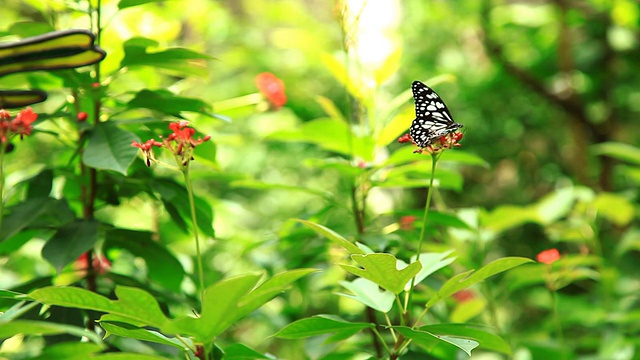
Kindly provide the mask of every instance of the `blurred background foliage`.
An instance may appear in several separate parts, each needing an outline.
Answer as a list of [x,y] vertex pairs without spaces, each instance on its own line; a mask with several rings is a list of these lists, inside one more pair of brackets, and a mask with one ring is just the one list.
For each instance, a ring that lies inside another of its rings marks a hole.
[[[396,96],[407,92],[413,80],[426,81],[444,98],[456,121],[466,125],[462,148],[440,165],[463,180],[459,185],[443,184],[434,201],[438,210],[464,222],[464,226],[446,217],[431,229],[430,250],[454,248],[461,263],[451,271],[477,267],[487,259],[510,255],[532,257],[551,246],[580,259],[559,301],[568,344],[564,349],[548,335],[555,324],[539,314],[550,311],[544,287],[527,288],[527,271],[496,281],[491,323],[510,335],[514,351],[525,349],[534,354],[610,354],[638,356],[637,326],[630,323],[640,288],[637,264],[640,243],[637,217],[640,156],[636,147],[640,139],[640,4],[635,0],[463,1],[348,1],[352,14],[344,17],[337,2],[306,0],[203,0],[143,2],[141,6],[123,7],[123,1],[104,0],[100,45],[108,54],[100,66],[109,94],[104,106],[114,109],[144,89],[166,89],[177,95],[200,99],[211,105],[215,116],[196,112],[182,113],[203,134],[211,134],[214,145],[198,149],[193,176],[197,194],[214,208],[215,238],[207,242],[207,282],[249,270],[266,269],[271,273],[297,267],[317,267],[326,270],[235,328],[234,337],[250,345],[295,359],[298,343],[262,340],[293,319],[320,312],[348,315],[362,311],[355,304],[332,294],[345,274],[334,265],[337,256],[325,242],[289,219],[311,219],[380,250],[398,248],[398,241],[415,241],[418,232],[408,227],[390,234],[384,230],[404,216],[420,216],[425,196],[424,189],[377,188],[368,196],[365,232],[354,222],[350,206],[352,177],[337,165],[347,157],[290,134],[312,120],[326,117],[329,102],[362,131],[377,138],[396,115],[406,129],[413,118],[412,101],[391,105]],[[90,28],[86,1],[30,0],[1,0],[0,41],[11,41],[57,29]],[[95,217],[122,228],[168,233],[161,239],[190,272],[193,242],[157,204],[134,195],[115,206],[104,204]],[[74,149],[64,145],[66,128],[43,122],[34,140],[19,142],[7,163],[8,188],[47,167],[67,163]],[[66,77],[42,71],[0,77],[1,89],[39,88],[48,92],[49,100],[33,107],[40,114],[66,113],[74,120],[76,111],[66,105],[70,92]],[[56,273],[38,254],[43,242],[31,241],[14,251],[3,250],[0,287],[9,288]],[[155,66],[126,64],[127,45],[144,44],[149,54],[173,47],[186,48],[212,56],[180,66],[161,61]],[[257,90],[254,78],[261,72],[271,72],[284,81],[288,103],[277,111],[251,97]],[[143,140],[154,135],[153,129],[138,127],[133,120],[143,118],[169,119],[158,111],[143,109],[102,114],[137,133]],[[395,151],[411,154],[410,147],[392,142],[369,159],[347,159],[349,164],[379,165]],[[113,271],[131,275],[146,264],[112,250]],[[304,347],[308,357],[317,357],[330,350],[318,342]],[[617,304],[624,304],[624,319],[611,319],[608,314]],[[139,159],[129,169],[129,176],[149,171]],[[462,321],[489,316],[478,311]],[[155,175],[174,176],[155,167]],[[609,350],[605,339],[620,345]],[[50,137],[44,129],[63,135]]]

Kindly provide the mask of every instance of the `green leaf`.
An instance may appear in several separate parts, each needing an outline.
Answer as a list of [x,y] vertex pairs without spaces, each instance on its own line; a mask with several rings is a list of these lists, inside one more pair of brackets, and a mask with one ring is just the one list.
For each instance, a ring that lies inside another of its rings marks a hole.
[[436,324],[420,327],[419,330],[438,335],[444,335],[460,337],[477,341],[479,344],[480,348],[488,350],[502,353],[507,355],[511,355],[511,349],[508,343],[502,338],[488,331],[489,329],[485,327],[466,324]]
[[368,136],[359,136],[352,132],[350,125],[340,120],[329,118],[321,118],[303,123],[299,128],[289,131],[279,131],[271,133],[267,138],[271,140],[305,142],[315,144],[324,149],[346,155],[352,155],[361,157],[364,161],[372,161],[374,154],[374,144],[372,138]]
[[401,293],[404,289],[405,284],[421,270],[422,266],[419,262],[414,262],[399,271],[397,265],[398,262],[395,256],[385,253],[377,253],[363,255],[355,254],[350,257],[365,269],[349,265],[339,264],[344,270],[358,276],[372,281],[385,289],[397,294]]
[[140,323],[156,327],[160,329],[167,327],[168,323],[168,319],[163,314],[156,300],[153,296],[146,292],[137,288],[121,286],[116,286],[115,293],[119,300],[111,300],[103,296],[81,288],[71,287],[46,287],[34,290],[28,296],[34,300],[49,305],[85,309],[108,313],[118,315],[124,319],[131,320],[134,325]]
[[617,142],[606,142],[604,143],[596,144],[591,147],[595,155],[602,155],[607,156],[638,165],[640,165],[640,148],[629,144]]
[[[407,105],[386,124],[380,132],[375,144],[381,147],[389,145],[394,142],[397,142],[399,137],[408,132],[408,130],[414,117],[414,107]],[[415,160],[416,154],[411,154]]]
[[392,76],[397,72],[399,67],[402,53],[402,48],[398,47],[387,57],[382,65],[378,68],[374,70],[374,78],[377,84],[380,85],[387,81]]
[[417,344],[423,347],[429,351],[435,347],[444,343],[449,344],[465,352],[469,356],[471,356],[471,351],[478,347],[479,343],[477,341],[473,340],[445,335],[437,335],[426,331],[418,330],[413,330],[407,327],[398,326],[393,328],[395,329],[408,339],[412,339]]
[[527,263],[534,262],[531,259],[515,257],[507,257],[498,259],[488,264],[475,272],[472,270],[456,275],[444,284],[436,294],[436,295],[432,297],[426,305],[429,308],[434,305],[438,301],[448,297],[461,290],[492,276],[518,266]]
[[104,347],[92,343],[80,342],[64,342],[66,343],[47,344],[47,345],[39,356],[34,358],[29,358],[32,360],[85,360],[91,358],[93,354],[100,352]]
[[352,254],[365,254],[365,252],[358,247],[356,245],[332,230],[322,225],[310,221],[299,219],[295,220],[305,225],[311,229],[318,234],[325,237],[332,242],[342,247]]
[[360,77],[353,76],[354,72],[350,71],[343,63],[331,55],[327,54],[322,54],[321,59],[322,61],[335,78],[339,82],[344,86],[351,95],[363,102],[367,99],[368,95],[366,92],[368,90],[368,86],[362,81]]
[[[457,258],[455,257],[446,258],[454,251],[450,250],[442,253],[422,253],[420,256],[420,261],[422,268],[415,278],[414,285],[417,285],[430,275],[440,269],[448,265],[454,261]],[[409,291],[411,284],[411,280],[405,286],[405,291]],[[410,258],[413,263],[416,259],[415,255]]]
[[234,343],[224,349],[224,360],[238,360],[261,359],[271,359],[271,358],[259,353],[243,344],[238,343]]
[[164,69],[179,74],[202,76],[207,75],[206,62],[204,61],[213,59],[212,56],[184,48],[171,48],[166,50],[155,52],[148,52],[147,47],[154,47],[158,45],[156,41],[149,39],[137,37],[128,40],[123,44],[125,54],[120,65],[122,67],[149,66],[155,69]]
[[172,328],[177,331],[194,335],[197,341],[204,342],[210,342],[221,333],[240,319],[252,312],[288,288],[292,282],[317,270],[313,269],[297,269],[276,275],[259,286],[254,287],[263,275],[257,274],[246,274],[223,280],[205,289],[202,314],[199,318],[184,317],[174,320]]
[[62,226],[47,243],[42,250],[42,256],[59,271],[68,264],[74,261],[83,253],[91,249],[98,239],[98,234],[99,222],[95,221],[81,220],[76,220],[75,222]]
[[144,259],[148,269],[148,275],[151,280],[160,284],[164,287],[172,290],[178,292],[184,278],[185,272],[181,264],[177,259],[163,244],[153,240],[150,232],[116,229],[107,232],[103,251],[107,253],[110,248],[119,248],[126,249],[134,255]]
[[352,282],[342,281],[338,283],[354,294],[337,293],[338,295],[350,298],[376,310],[385,313],[389,312],[391,309],[395,300],[395,296],[392,292],[385,290],[382,292],[377,284],[369,280],[362,278],[355,278]]
[[332,100],[326,97],[322,96],[316,96],[316,102],[318,102],[327,115],[334,120],[338,120],[348,125],[348,122],[344,116]]
[[134,98],[127,103],[127,109],[134,109],[143,108],[157,111],[161,113],[177,117],[178,118],[183,118],[181,112],[185,111],[198,113],[209,116],[213,116],[210,104],[198,99],[179,96],[167,90],[154,90],[144,89],[135,94]]
[[121,353],[107,353],[98,355],[91,357],[91,359],[104,360],[171,360],[168,358],[156,355],[152,355],[136,353],[129,353],[123,352]]
[[627,198],[620,195],[609,193],[601,193],[597,195],[594,203],[599,215],[620,227],[628,225],[634,217],[635,211],[633,203]]
[[335,333],[352,335],[366,328],[373,328],[375,325],[368,323],[355,323],[346,321],[335,316],[327,315],[317,315],[312,317],[296,321],[288,325],[272,336],[287,339],[299,339],[326,334]]
[[8,214],[5,214],[0,232],[0,241],[3,241],[14,236],[26,228],[37,225],[43,217],[46,219],[45,223],[49,226],[58,226],[73,220],[73,214],[64,200],[58,200],[51,198],[45,197],[43,198],[31,198],[22,203],[18,204],[7,209]]
[[573,188],[566,188],[560,189],[547,195],[533,206],[533,209],[535,209],[537,222],[546,225],[550,224],[566,216],[572,210],[575,199],[575,192]]
[[106,331],[105,338],[111,335],[121,336],[122,337],[146,341],[167,345],[186,351],[186,346],[176,338],[169,338],[160,333],[135,326],[127,323],[106,321],[108,320],[100,319],[100,326]]
[[139,149],[131,146],[133,141],[141,141],[137,136],[130,132],[123,130],[116,126],[107,122],[102,122],[95,126],[90,135],[87,146],[82,156],[82,160],[85,165],[98,169],[116,171],[126,176],[128,167],[133,161],[138,153]]
[[160,2],[165,0],[120,0],[118,4],[118,9],[122,10],[126,8],[133,7],[149,3]]
[[46,335],[69,334],[82,338],[85,337],[94,343],[102,346],[102,342],[100,338],[95,332],[89,331],[83,328],[59,323],[29,320],[14,320],[7,323],[0,323],[0,339],[5,339],[18,334],[31,335]]

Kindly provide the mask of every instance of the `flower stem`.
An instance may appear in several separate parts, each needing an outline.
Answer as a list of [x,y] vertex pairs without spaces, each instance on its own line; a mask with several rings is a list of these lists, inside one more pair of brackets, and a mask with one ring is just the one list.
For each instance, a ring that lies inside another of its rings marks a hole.
[[1,234],[4,211],[4,184],[5,180],[4,173],[4,159],[5,151],[7,143],[0,143],[0,232]]
[[195,207],[195,203],[193,193],[192,184],[190,179],[190,175],[188,165],[183,168],[183,172],[189,200],[192,224],[193,226],[193,231],[196,244],[196,259],[198,271],[200,293],[201,307],[203,306],[204,290],[204,274],[202,261],[202,257],[197,226],[197,219]]
[[[422,221],[422,225],[419,240],[419,244],[416,253],[416,261],[419,261],[426,232],[426,228],[427,220],[431,203],[433,191],[433,185],[435,177],[435,173],[437,162],[441,153],[432,153],[432,162],[430,178],[426,202]],[[411,281],[411,285],[409,291],[408,298],[404,312],[405,316],[408,316],[413,292],[415,284],[415,276]],[[405,321],[409,322],[408,317]]]

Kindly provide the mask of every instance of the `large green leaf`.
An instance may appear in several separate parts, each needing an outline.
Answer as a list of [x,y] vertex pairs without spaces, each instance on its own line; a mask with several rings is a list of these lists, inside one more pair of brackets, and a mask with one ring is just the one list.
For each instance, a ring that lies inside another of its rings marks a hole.
[[116,171],[125,175],[129,166],[133,161],[138,153],[139,149],[131,146],[133,141],[141,141],[136,135],[130,132],[123,130],[116,126],[107,122],[103,122],[95,126],[91,132],[87,146],[82,156],[82,160],[85,165],[98,169]]
[[378,311],[385,313],[390,311],[396,298],[394,294],[387,290],[381,290],[377,284],[369,280],[362,278],[355,278],[352,282],[342,281],[338,282],[353,294],[338,293],[338,295],[350,298]]
[[523,264],[533,262],[531,259],[516,257],[506,257],[504,258],[498,259],[488,264],[475,272],[472,270],[456,275],[444,284],[432,298],[427,302],[426,307],[430,307],[440,300],[450,296],[457,292],[492,276]]
[[[453,257],[448,257],[454,250],[450,250],[442,253],[422,253],[419,258],[422,268],[415,278],[414,285],[417,285],[430,275],[440,269],[448,265],[453,262],[457,258]],[[411,285],[411,280],[405,286],[405,290],[408,291]],[[416,259],[415,255],[410,258],[413,263]]]
[[223,280],[205,289],[202,314],[199,318],[184,317],[174,320],[172,328],[174,332],[191,334],[195,336],[195,340],[201,342],[211,342],[217,336],[237,321],[258,308],[288,288],[292,282],[316,270],[312,269],[297,269],[276,275],[259,286],[255,287],[262,276],[261,274],[246,274]]
[[78,220],[74,222],[60,227],[53,236],[42,249],[42,255],[48,261],[59,271],[68,264],[74,261],[83,253],[91,249],[98,239],[98,234],[99,222],[86,220]]
[[409,327],[399,327],[394,327],[397,331],[401,333],[405,338],[413,340],[417,344],[423,347],[429,351],[435,347],[441,345],[444,343],[454,346],[463,351],[469,356],[471,356],[471,351],[479,346],[479,342],[464,338],[445,335],[437,335],[426,331],[418,330],[413,330]]
[[51,322],[28,320],[14,320],[6,323],[0,323],[0,339],[5,339],[18,334],[31,335],[46,335],[71,334],[80,337],[85,337],[94,343],[103,346],[99,335],[86,329],[79,327]]
[[314,231],[319,235],[323,236],[334,243],[342,247],[352,254],[364,254],[366,253],[353,243],[334,231],[324,226],[307,220],[297,219],[296,221],[300,222]]
[[67,307],[91,310],[118,315],[130,321],[134,324],[144,324],[161,329],[168,328],[169,320],[165,317],[156,300],[153,296],[146,292],[137,288],[121,286],[116,286],[115,293],[119,300],[112,300],[103,296],[81,288],[73,287],[46,287],[35,290],[27,295],[34,300],[49,305],[55,305]]
[[184,351],[186,348],[184,344],[177,339],[167,337],[158,332],[135,326],[127,323],[106,320],[104,315],[100,322],[100,326],[106,331],[105,338],[111,335],[121,336],[127,338],[140,340],[172,346]]
[[465,324],[436,324],[420,327],[419,330],[438,335],[446,335],[460,337],[477,341],[480,347],[487,350],[499,352],[507,355],[511,355],[511,348],[505,340],[491,332],[488,328],[481,326]]
[[332,315],[317,315],[312,317],[296,321],[288,325],[284,328],[273,335],[275,337],[289,339],[299,339],[326,334],[336,333],[344,335],[347,337],[367,328],[373,328],[375,324],[367,323],[357,323],[349,322]]
[[358,276],[372,281],[381,287],[396,294],[401,293],[404,289],[405,284],[421,270],[422,266],[419,262],[414,262],[404,268],[399,270],[397,266],[398,260],[392,254],[382,253],[376,253],[365,255],[355,254],[350,257],[364,268],[361,268],[349,265],[339,264],[344,270]]

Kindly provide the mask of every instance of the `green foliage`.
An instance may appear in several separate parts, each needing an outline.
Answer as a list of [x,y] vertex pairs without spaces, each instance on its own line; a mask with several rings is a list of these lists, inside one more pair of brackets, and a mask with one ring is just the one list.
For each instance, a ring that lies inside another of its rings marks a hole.
[[[638,210],[640,167],[637,53],[640,14],[634,1],[568,3],[476,2],[395,2],[205,1],[120,0],[113,2],[6,1],[0,32],[0,108],[16,108],[0,117],[0,359],[399,359],[429,358],[634,359],[638,357]],[[461,146],[434,154],[399,142],[416,116],[409,84],[420,79],[439,92],[458,123],[464,124]],[[38,115],[32,124],[15,121],[27,105]]]

